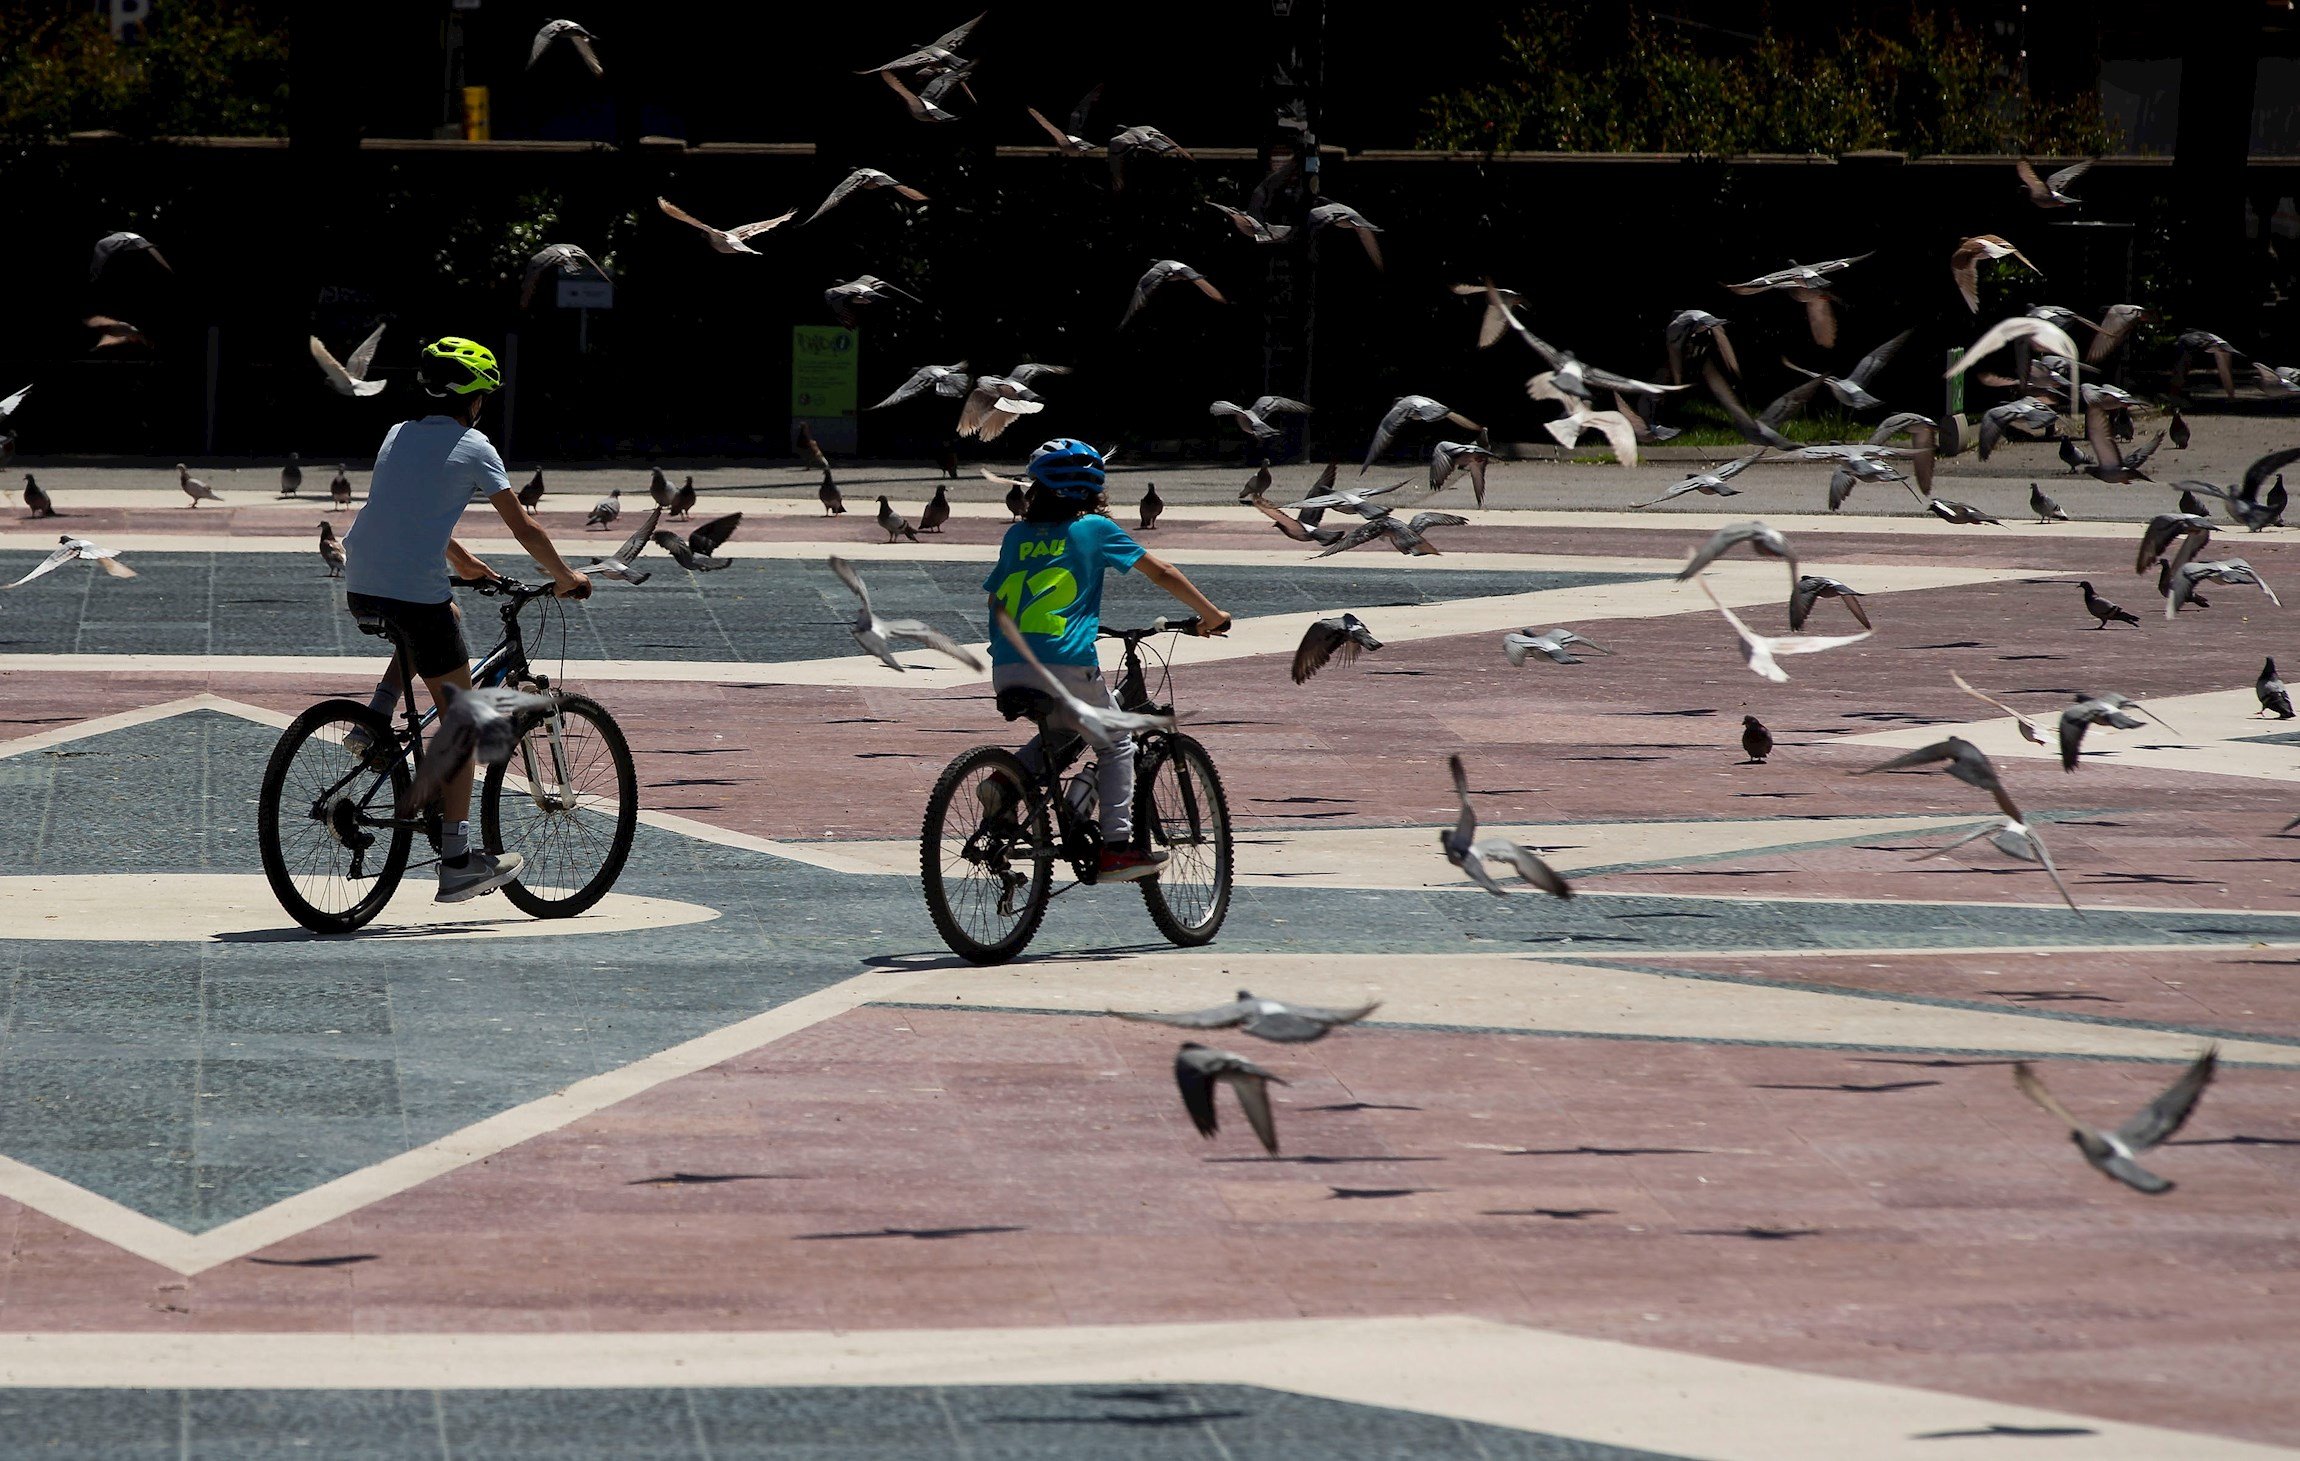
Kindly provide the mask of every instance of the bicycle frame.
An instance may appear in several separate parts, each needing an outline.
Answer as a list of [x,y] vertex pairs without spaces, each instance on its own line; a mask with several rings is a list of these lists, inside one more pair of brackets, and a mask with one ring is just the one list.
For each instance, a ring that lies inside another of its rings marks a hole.
[[[1054,817],[1055,845],[1048,847],[1021,847],[1009,849],[1032,861],[1060,858],[1070,863],[1077,885],[1091,885],[1096,881],[1100,844],[1100,825],[1087,823],[1065,793],[1063,779],[1088,745],[1076,732],[1054,731],[1039,720],[1044,765],[1034,781]],[[1150,704],[1140,649],[1141,641],[1157,631],[1123,632],[1106,630],[1104,635],[1123,641],[1123,657],[1115,697],[1121,709],[1156,714],[1169,714],[1171,708]],[[1149,730],[1136,735],[1139,756],[1151,757],[1162,751],[1169,733]],[[1181,788],[1195,837],[1200,820],[1194,787],[1185,777]]]
[[[498,611],[504,628],[500,641],[471,668],[472,685],[488,689],[531,678],[540,686],[548,682],[530,672],[518,617],[527,603],[550,592],[512,583],[506,591],[512,596]],[[532,739],[522,736],[518,745],[529,792],[546,811],[562,811],[569,805],[571,783],[563,735],[563,718],[554,712],[547,722],[553,774],[543,774]],[[404,731],[393,734],[397,753],[407,758],[414,772],[420,772],[424,745],[423,731],[437,720],[437,706],[418,711],[415,677],[401,635],[387,626],[384,634],[393,646],[392,669],[399,675]],[[404,827],[424,833],[437,846],[440,817],[427,807],[412,817],[401,818],[394,807],[392,816],[376,817],[361,811],[354,817],[354,827],[394,830]],[[379,787],[385,778],[378,768],[364,764],[347,773],[323,793],[322,802],[334,799],[363,773],[377,772]]]

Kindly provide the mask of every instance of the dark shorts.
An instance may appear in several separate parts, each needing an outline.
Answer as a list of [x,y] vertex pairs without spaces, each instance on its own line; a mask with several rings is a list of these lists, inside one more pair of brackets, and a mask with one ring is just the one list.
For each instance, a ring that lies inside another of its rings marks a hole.
[[470,657],[453,600],[424,604],[347,592],[347,606],[355,616],[379,616],[394,626],[409,648],[414,674],[426,678],[438,677],[469,666]]

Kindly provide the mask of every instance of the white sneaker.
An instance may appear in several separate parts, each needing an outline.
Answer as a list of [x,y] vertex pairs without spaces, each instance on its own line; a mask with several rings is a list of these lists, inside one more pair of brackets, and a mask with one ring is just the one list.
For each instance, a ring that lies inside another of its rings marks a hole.
[[465,901],[493,892],[516,878],[524,862],[519,854],[504,854],[498,857],[473,849],[463,867],[457,868],[443,860],[440,864],[439,886],[435,901],[441,903],[455,903]]

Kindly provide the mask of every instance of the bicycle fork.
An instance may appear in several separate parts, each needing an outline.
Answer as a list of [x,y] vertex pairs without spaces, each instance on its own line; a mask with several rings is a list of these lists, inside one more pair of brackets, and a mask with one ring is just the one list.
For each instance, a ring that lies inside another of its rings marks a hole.
[[549,813],[573,809],[574,801],[563,730],[564,717],[556,707],[542,723],[547,729],[552,774],[547,777],[541,771],[533,735],[523,735],[520,744],[523,771],[529,786],[529,793],[539,808]]

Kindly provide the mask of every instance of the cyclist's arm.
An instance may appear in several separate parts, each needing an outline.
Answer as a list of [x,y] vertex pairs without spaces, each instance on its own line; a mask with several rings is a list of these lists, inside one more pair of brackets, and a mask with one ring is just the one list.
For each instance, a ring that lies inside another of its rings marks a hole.
[[566,597],[580,597],[590,588],[587,576],[569,567],[557,550],[546,531],[519,501],[514,492],[503,491],[492,494],[490,500],[522,549],[551,575],[560,595]]
[[1231,624],[1231,616],[1214,605],[1181,571],[1158,556],[1145,552],[1136,562],[1135,569],[1151,582],[1171,595],[1195,613],[1200,621],[1193,633],[1202,638],[1225,633]]
[[488,580],[495,576],[491,568],[457,540],[451,537],[446,548],[446,561],[451,577],[462,580]]

